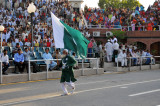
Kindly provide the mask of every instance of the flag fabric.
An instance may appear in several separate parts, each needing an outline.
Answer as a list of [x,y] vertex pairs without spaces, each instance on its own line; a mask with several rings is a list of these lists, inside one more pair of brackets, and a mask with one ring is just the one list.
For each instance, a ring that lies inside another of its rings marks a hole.
[[53,33],[55,43],[55,47],[58,48],[62,48],[74,51],[77,55],[78,57],[85,58],[87,54],[87,49],[89,41],[85,38],[81,32],[72,28],[63,22],[59,19],[51,12],[52,21]]

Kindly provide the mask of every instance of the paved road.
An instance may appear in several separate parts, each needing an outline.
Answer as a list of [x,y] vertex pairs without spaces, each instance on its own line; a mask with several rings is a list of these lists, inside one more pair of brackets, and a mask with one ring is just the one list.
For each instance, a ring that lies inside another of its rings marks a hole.
[[8,85],[0,86],[0,106],[159,106],[160,104],[160,70],[155,70],[157,71],[147,71],[133,72],[121,74],[108,74],[92,76],[86,76],[80,77],[78,78],[78,82],[76,82],[76,90],[74,95],[64,96],[59,96],[63,93],[62,92],[60,88],[59,80],[53,80],[37,82]]

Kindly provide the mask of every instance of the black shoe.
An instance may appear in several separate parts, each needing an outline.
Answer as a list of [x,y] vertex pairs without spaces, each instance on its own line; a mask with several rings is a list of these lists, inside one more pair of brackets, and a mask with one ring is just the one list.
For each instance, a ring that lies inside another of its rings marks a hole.
[[53,70],[49,68],[49,71],[51,71]]
[[38,72],[34,72],[32,73],[36,73]]
[[42,72],[40,69],[38,72]]
[[8,75],[8,73],[6,72],[4,72],[3,75]]
[[15,74],[20,74],[20,72],[12,72]]

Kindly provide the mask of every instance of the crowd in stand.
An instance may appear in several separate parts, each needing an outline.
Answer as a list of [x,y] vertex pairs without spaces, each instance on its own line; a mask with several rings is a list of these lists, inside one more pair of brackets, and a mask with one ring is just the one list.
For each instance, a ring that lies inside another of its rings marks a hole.
[[122,29],[125,30],[123,31],[128,30],[128,26],[130,26],[129,29],[131,31],[138,31],[136,30],[142,31],[146,31],[159,30],[160,20],[160,16],[159,18],[160,12],[160,0],[156,1],[155,2],[151,7],[150,5],[146,11],[145,11],[143,6],[142,5],[140,6],[137,5],[136,9],[135,10],[127,9],[119,8],[121,9],[112,8],[112,7],[104,9],[90,8],[86,7],[84,11],[85,17],[89,25],[89,27],[94,27],[103,28],[101,27],[110,28],[121,28],[121,26],[123,26]]
[[[75,11],[69,3],[68,0],[58,0],[60,1],[54,0],[35,0],[35,2],[34,3],[37,9],[36,10],[33,17],[33,37],[34,44],[32,44],[36,47],[54,47],[53,32],[51,23],[52,23],[50,12],[52,12],[59,18],[70,26],[81,31],[85,36],[88,32],[83,23],[82,15],[79,11]],[[26,47],[30,47],[31,45],[32,38],[31,29],[31,19],[30,15],[27,11],[28,4],[32,3],[28,0],[9,0],[7,3],[7,8],[5,8],[4,2],[0,3],[0,22],[5,28],[5,29],[2,36],[3,41],[2,44],[4,46],[10,46],[15,47],[18,42],[22,48],[24,46]]]

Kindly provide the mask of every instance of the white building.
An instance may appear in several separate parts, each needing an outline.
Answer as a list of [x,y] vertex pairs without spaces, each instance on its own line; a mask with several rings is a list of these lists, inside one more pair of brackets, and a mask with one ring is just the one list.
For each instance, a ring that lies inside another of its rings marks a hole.
[[83,4],[84,0],[68,0],[71,5],[74,9],[74,10],[79,11],[81,11],[82,7],[82,2]]

